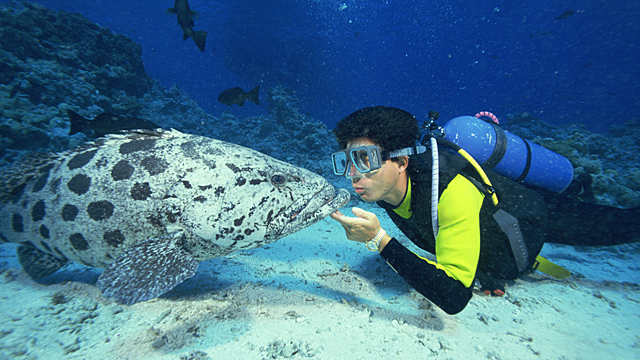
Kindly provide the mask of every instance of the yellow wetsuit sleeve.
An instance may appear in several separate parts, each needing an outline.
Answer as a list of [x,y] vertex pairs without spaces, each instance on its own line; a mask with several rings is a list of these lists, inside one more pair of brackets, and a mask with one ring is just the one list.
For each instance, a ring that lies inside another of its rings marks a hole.
[[480,218],[479,213],[483,202],[484,196],[472,183],[461,175],[457,175],[450,183],[443,193],[439,201],[438,214],[440,228],[436,240],[435,253],[437,262],[436,267],[444,271],[451,277],[463,283],[465,287],[469,287],[473,283],[479,259],[480,249]]

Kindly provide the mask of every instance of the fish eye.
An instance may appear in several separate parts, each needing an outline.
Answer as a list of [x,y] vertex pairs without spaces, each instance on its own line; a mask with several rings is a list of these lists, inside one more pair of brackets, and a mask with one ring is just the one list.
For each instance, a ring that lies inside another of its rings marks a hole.
[[277,175],[273,175],[271,178],[272,183],[277,186],[280,186],[285,184],[286,182],[286,177],[282,175],[278,175],[277,173]]

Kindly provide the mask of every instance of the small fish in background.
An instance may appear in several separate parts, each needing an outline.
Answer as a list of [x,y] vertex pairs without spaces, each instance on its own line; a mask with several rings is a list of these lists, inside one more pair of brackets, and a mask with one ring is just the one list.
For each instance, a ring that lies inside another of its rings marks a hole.
[[[117,134],[123,131],[143,129],[148,130],[154,130],[161,127],[150,121],[130,116],[119,115],[108,113],[104,113],[97,116],[92,120],[87,119],[73,111],[67,110],[71,125],[69,136],[81,132],[88,136],[102,137],[108,134]],[[93,134],[89,133],[90,130]]]
[[555,20],[558,20],[565,19],[573,15],[576,11],[574,10],[567,10],[560,15],[556,17],[555,16]]
[[183,41],[184,41],[191,37],[200,51],[205,52],[205,47],[207,32],[203,31],[194,31],[192,27],[194,26],[194,18],[197,18],[198,14],[197,12],[190,10],[190,8],[187,0],[175,0],[174,7],[167,10],[166,12],[170,14],[177,14],[178,23],[183,31]]
[[533,32],[530,34],[530,38],[539,37],[543,37],[551,35],[555,34],[554,33],[554,31],[535,31],[537,32]]
[[233,103],[242,107],[245,100],[249,100],[253,102],[258,105],[260,105],[259,98],[259,90],[260,86],[258,85],[249,92],[245,92],[239,87],[237,87],[225,90],[218,96],[218,101],[231,107]]

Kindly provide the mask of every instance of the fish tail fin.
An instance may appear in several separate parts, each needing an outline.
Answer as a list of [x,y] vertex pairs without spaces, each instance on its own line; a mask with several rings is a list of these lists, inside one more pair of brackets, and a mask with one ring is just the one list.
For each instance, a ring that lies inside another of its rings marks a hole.
[[171,14],[169,15],[176,14],[177,14],[177,12],[175,8],[170,8],[166,10],[166,14]]
[[258,105],[260,105],[259,96],[259,90],[260,86],[259,85],[257,86],[247,93],[247,100],[249,100],[253,102]]
[[70,121],[70,130],[69,135],[73,135],[79,132],[82,132],[87,126],[90,120],[87,119],[83,117],[77,113],[71,110],[67,110],[67,113],[69,117]]
[[206,31],[195,31],[191,34],[191,38],[193,39],[197,46],[200,51],[204,52],[205,50],[206,39],[207,33]]

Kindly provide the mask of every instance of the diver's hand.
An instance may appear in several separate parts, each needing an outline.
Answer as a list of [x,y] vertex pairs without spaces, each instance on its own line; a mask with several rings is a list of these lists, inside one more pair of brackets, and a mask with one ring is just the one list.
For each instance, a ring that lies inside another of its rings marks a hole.
[[375,214],[353,206],[352,213],[357,217],[350,217],[346,216],[339,211],[337,211],[331,214],[331,218],[339,222],[344,228],[346,233],[347,239],[360,242],[365,243],[375,237],[381,227],[380,223]]

